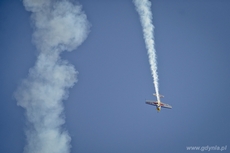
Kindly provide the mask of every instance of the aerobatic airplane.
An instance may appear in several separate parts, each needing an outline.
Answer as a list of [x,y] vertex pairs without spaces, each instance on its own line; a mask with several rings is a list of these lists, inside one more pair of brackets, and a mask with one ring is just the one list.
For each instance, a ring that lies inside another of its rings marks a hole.
[[[171,108],[173,107],[168,104],[163,103],[159,101],[158,103],[158,101],[146,100],[146,104],[152,105],[156,106],[157,111],[159,112],[161,110],[161,106],[163,108],[173,109]],[[165,97],[163,95],[159,95],[161,97]],[[156,96],[158,95],[154,94],[152,95]]]

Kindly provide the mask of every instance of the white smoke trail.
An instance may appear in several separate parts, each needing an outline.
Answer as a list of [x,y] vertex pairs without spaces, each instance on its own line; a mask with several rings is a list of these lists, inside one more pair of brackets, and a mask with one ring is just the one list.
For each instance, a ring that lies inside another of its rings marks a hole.
[[76,77],[77,73],[72,65],[71,65],[66,61],[62,60],[59,55],[63,50],[71,51],[79,46],[87,37],[89,30],[89,24],[85,15],[81,10],[81,6],[72,4],[66,0],[24,0],[23,2],[26,10],[32,12],[31,16],[34,28],[33,41],[39,51],[39,54],[35,66],[30,69],[28,78],[24,80],[15,93],[15,97],[17,101],[17,104],[25,109],[25,114],[28,122],[28,126],[26,130],[27,143],[24,149],[24,153],[66,153],[70,152],[70,143],[71,139],[67,131],[62,126],[65,121],[63,110],[64,110],[62,101],[68,97],[68,93],[67,89],[73,86],[77,79]]
[[155,90],[157,96],[157,100],[158,102],[160,101],[159,92],[158,78],[157,69],[156,52],[155,48],[154,35],[154,26],[152,23],[151,3],[151,2],[147,0],[133,0],[134,3],[136,7],[136,9],[139,14],[143,31],[144,38],[149,59],[150,67],[153,79]]

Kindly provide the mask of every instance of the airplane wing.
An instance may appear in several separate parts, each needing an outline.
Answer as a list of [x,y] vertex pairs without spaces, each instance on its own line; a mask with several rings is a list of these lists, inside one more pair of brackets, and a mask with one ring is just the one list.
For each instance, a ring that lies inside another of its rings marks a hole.
[[165,108],[172,109],[172,108],[173,107],[168,104],[162,103],[161,101],[161,105],[160,103],[161,107]]
[[[157,101],[147,100],[146,99],[146,104],[157,106],[158,104],[158,102]],[[168,105],[170,104],[167,104],[160,102],[160,106],[163,108],[165,108],[172,109],[172,106]]]
[[158,102],[150,100],[146,100],[146,104],[157,106]]

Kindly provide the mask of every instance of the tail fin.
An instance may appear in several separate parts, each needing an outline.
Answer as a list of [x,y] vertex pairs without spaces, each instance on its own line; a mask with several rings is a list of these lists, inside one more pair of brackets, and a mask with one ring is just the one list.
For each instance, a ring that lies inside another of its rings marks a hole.
[[[159,97],[163,98],[164,96],[159,94]],[[156,93],[152,94],[157,97],[157,94]]]

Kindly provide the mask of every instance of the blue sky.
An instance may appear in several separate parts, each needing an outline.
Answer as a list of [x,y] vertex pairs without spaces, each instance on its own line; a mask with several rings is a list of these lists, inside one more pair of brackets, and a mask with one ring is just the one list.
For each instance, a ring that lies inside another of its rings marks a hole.
[[[163,110],[159,113],[151,106],[145,104],[145,99],[156,99],[152,95],[154,90],[139,17],[131,0],[120,0],[116,1],[102,0],[96,2],[91,0],[79,0],[91,26],[88,37],[80,47],[71,52],[62,52],[61,57],[73,64],[78,72],[78,82],[69,91],[69,98],[64,101],[66,121],[64,126],[68,131],[71,137],[72,153],[104,152],[108,153],[127,152],[137,153],[142,152],[148,153],[157,152],[197,152],[195,151],[186,151],[186,146],[210,146],[217,145],[230,147],[230,125],[229,120],[230,78],[230,42],[230,17],[230,2],[226,1],[204,0],[186,1],[176,0],[152,1],[153,22],[155,26],[155,38],[158,68],[160,93],[166,96],[161,100],[173,106],[172,110]],[[22,152],[26,142],[24,131],[27,122],[24,116],[24,109],[18,106],[13,96],[14,92],[23,79],[27,77],[29,69],[34,66],[36,60],[37,52],[31,40],[33,31],[30,25],[30,13],[26,12],[21,1],[14,0],[0,1],[0,46],[1,50],[0,54],[0,96],[1,100],[0,115],[0,152]]]

